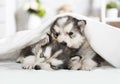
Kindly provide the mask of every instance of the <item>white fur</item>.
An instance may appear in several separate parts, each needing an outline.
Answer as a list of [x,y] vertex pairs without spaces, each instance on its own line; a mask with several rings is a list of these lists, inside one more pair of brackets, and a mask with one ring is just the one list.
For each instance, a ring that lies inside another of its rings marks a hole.
[[64,31],[68,32],[69,33],[73,27],[73,22],[70,23],[64,27]]
[[29,56],[25,58],[24,59],[22,65],[23,68],[28,69],[32,69],[34,66],[35,60],[35,56],[31,55],[32,56]]
[[51,54],[51,52],[52,48],[48,46],[45,50],[44,55],[46,58],[50,58]]
[[89,58],[85,59],[82,61],[82,64],[81,69],[84,70],[90,70],[96,67],[97,65],[97,63],[91,59]]
[[39,64],[42,69],[45,70],[53,70],[50,66],[50,64],[48,63],[41,63]]
[[64,18],[62,18],[58,20],[58,24],[61,25],[62,25],[66,22],[68,18],[66,17]]
[[42,49],[40,48],[37,54],[37,57],[40,57],[41,52],[42,54]]
[[54,29],[56,32],[60,32],[60,28],[56,25],[55,24]]
[[84,37],[82,36],[78,33],[77,32],[75,37],[71,39],[68,35],[66,35],[63,33],[62,33],[58,36],[57,41],[60,42],[66,42],[68,47],[77,48],[79,48],[83,42],[84,41]]
[[19,58],[15,61],[18,63],[23,63],[24,57],[25,56],[19,56]]
[[[36,60],[37,61],[33,64],[35,65],[33,66],[38,65],[43,69],[48,70],[53,70],[50,65],[50,62],[53,66],[54,65],[56,66],[61,64],[64,63],[60,60],[55,59],[59,54],[63,52],[62,50],[57,51],[53,56],[49,56],[50,53],[51,55],[50,51],[51,53],[51,47],[47,47],[44,54],[46,56],[48,56],[47,59],[38,57]],[[39,52],[41,52],[40,50]],[[47,54],[47,52],[48,52],[48,53]]]
[[68,47],[77,48],[79,48],[84,41],[84,36],[83,38],[80,34],[76,34],[76,36],[75,37],[71,39],[70,37],[66,37],[66,41],[64,42],[66,42]]
[[52,57],[54,57],[54,58],[58,56],[59,54],[63,52],[63,50],[60,50],[56,52]]
[[71,68],[71,70],[77,70],[81,68],[81,63],[80,62],[76,63],[78,62],[74,63],[73,64]]
[[76,70],[81,68],[81,61],[80,57],[76,56],[70,59],[70,65],[69,65],[71,69],[72,70]]
[[80,59],[80,57],[76,56],[72,58],[71,59],[72,62],[79,61]]
[[62,60],[52,59],[51,62],[52,65],[57,66],[64,63],[63,62]]

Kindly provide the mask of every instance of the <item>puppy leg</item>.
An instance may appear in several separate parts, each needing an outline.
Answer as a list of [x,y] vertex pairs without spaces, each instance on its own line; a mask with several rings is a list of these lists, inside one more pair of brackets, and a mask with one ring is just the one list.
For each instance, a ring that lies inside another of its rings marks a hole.
[[32,45],[32,49],[33,47],[32,52],[36,55],[37,55],[39,51],[40,48],[42,48],[40,47],[45,45],[49,42],[49,38],[47,37],[43,39],[42,39],[38,42]]
[[16,63],[23,63],[24,57],[25,56],[19,56],[16,61]]
[[25,57],[23,60],[23,61],[22,65],[23,69],[33,69],[35,61],[35,56],[33,55],[32,55]]
[[82,61],[81,70],[91,70],[96,67],[97,67],[98,64],[93,60],[91,58],[87,58],[83,60]]
[[16,61],[18,63],[22,63],[25,57],[32,55],[33,55],[32,48],[31,46],[26,46],[28,47],[23,48],[20,53],[20,55]]

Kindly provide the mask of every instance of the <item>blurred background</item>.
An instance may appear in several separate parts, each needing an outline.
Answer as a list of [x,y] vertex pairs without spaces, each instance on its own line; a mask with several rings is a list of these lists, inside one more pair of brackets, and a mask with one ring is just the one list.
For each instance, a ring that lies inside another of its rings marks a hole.
[[71,12],[77,13],[88,17],[94,20],[102,22],[106,24],[112,25],[113,26],[120,27],[120,10],[119,12],[120,6],[120,0],[0,0],[0,39],[5,37],[8,36],[12,35],[17,32],[20,31],[27,30],[35,28],[39,28],[40,25],[49,19],[53,17],[58,14],[62,13]]

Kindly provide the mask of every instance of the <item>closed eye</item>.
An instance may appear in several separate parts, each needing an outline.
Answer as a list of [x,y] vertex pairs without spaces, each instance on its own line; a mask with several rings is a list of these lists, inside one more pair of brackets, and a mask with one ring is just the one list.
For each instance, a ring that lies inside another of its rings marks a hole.
[[72,34],[73,36],[73,32],[72,32],[67,33],[71,36]]
[[70,38],[73,38],[73,32],[69,32],[68,34]]
[[57,33],[54,35],[59,36],[60,33]]
[[51,68],[55,70],[58,70],[58,66],[55,66],[50,63]]
[[54,36],[55,34],[55,38],[56,38],[61,34],[59,33],[55,33]]

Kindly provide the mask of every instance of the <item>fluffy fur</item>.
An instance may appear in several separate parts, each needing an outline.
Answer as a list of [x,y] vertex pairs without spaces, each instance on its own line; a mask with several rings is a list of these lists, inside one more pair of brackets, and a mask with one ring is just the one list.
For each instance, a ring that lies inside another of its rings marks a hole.
[[98,62],[94,60],[94,57],[96,57],[96,54],[98,58],[98,56],[93,49],[92,49],[87,40],[84,34],[84,29],[87,24],[88,23],[84,20],[78,20],[75,18],[68,16],[64,16],[66,17],[61,17],[56,20],[53,24],[50,30],[51,30],[51,34],[52,38],[53,38],[60,43],[63,43],[64,42],[69,48],[78,49],[78,52],[74,53],[77,55],[82,57],[82,59],[78,58],[76,59],[78,60],[70,61],[70,63],[71,69],[75,69],[75,70],[79,69],[86,70],[90,70],[98,66]]
[[[68,16],[63,16],[65,17],[60,17],[56,19],[52,25],[51,24],[49,35],[47,38],[43,39],[37,43],[33,45],[27,47],[22,50],[21,55],[22,60],[20,59],[18,59],[18,62],[22,62],[23,64],[23,68],[28,69],[35,68],[33,69],[39,70],[37,69],[53,70],[64,69],[81,70],[90,70],[98,66],[101,62],[101,58],[99,56],[95,56],[97,55],[91,47],[88,42],[84,34],[84,29],[87,24],[88,23],[84,20],[79,20],[75,18]],[[98,58],[97,60],[93,58]],[[32,58],[34,60],[31,60]],[[30,62],[31,61],[31,64]]]

